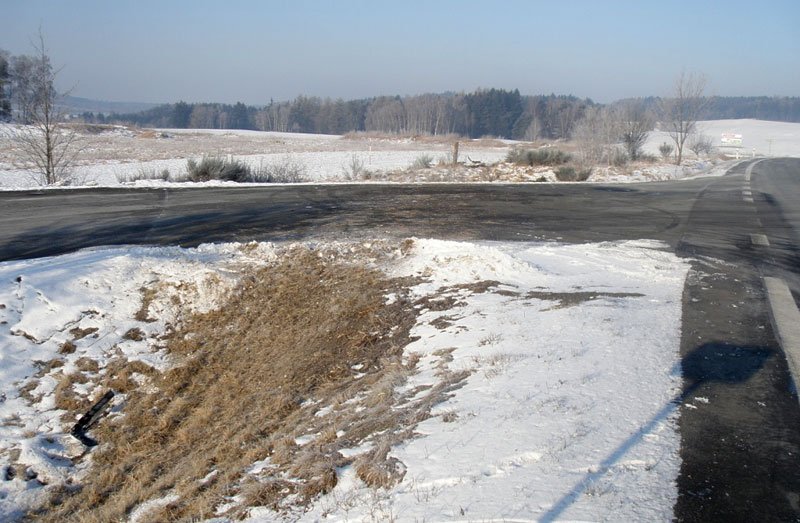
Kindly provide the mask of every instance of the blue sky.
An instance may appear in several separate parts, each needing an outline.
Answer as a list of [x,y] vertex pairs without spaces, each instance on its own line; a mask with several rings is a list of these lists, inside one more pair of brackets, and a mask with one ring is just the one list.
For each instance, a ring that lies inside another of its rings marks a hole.
[[681,69],[706,74],[709,95],[800,95],[800,0],[744,1],[551,0],[539,1],[371,0],[218,1],[194,0],[0,0],[0,47],[14,54],[31,53],[30,43],[41,25],[51,57],[61,69],[60,88],[74,87],[73,95],[106,100],[168,102],[180,100],[259,103],[290,99],[300,94],[337,98],[355,98],[379,95],[472,90],[482,87],[517,88],[524,94],[572,94],[604,102],[631,96],[665,95]]

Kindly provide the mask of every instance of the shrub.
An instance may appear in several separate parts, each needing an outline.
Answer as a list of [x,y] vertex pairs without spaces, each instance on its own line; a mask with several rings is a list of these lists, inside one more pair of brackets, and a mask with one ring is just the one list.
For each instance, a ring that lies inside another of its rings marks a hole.
[[371,179],[373,173],[366,169],[364,160],[360,156],[353,154],[348,164],[343,166],[343,178],[347,180]]
[[714,144],[712,139],[706,135],[700,134],[701,135],[696,135],[691,138],[689,144],[689,148],[694,152],[697,157],[699,157],[703,154],[709,155],[713,152]]
[[555,170],[556,178],[560,181],[585,181],[592,175],[592,168],[580,169],[570,166],[562,166]]
[[433,157],[427,154],[422,154],[416,158],[412,164],[411,168],[415,170],[421,169],[425,169],[430,168],[433,162]]
[[154,168],[149,168],[141,167],[136,173],[126,174],[117,174],[115,175],[118,181],[122,183],[127,183],[142,180],[157,180],[166,181],[170,179],[170,171],[165,168],[160,171]]
[[610,164],[617,167],[625,166],[628,163],[630,159],[626,151],[622,149],[618,148],[614,148],[608,152]]
[[287,156],[281,162],[270,164],[261,163],[258,169],[253,172],[251,176],[251,181],[262,183],[299,183],[307,180],[305,165]]
[[572,159],[571,155],[557,149],[548,148],[544,149],[527,150],[517,149],[512,149],[507,156],[507,161],[513,163],[520,165],[533,166],[553,166],[565,164]]
[[663,160],[668,160],[669,158],[672,154],[674,150],[673,146],[665,142],[659,146],[659,151],[662,156]]
[[252,181],[252,169],[246,164],[238,160],[230,160],[217,157],[205,156],[199,163],[192,159],[187,160],[187,170],[190,181],[196,182],[200,182],[212,180],[218,180],[240,182]]

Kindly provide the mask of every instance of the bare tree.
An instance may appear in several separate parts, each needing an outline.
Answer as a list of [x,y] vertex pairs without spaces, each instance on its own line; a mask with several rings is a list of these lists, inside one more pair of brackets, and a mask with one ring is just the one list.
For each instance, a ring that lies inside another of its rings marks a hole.
[[684,146],[691,135],[695,132],[696,124],[705,108],[706,100],[704,96],[706,81],[703,75],[682,71],[676,80],[672,97],[663,99],[661,105],[662,126],[675,144],[676,158],[676,164],[680,166],[683,156]]
[[77,135],[74,130],[64,125],[64,114],[57,104],[59,95],[55,87],[55,81],[58,71],[53,68],[45,46],[43,35],[40,30],[38,41],[34,46],[35,56],[28,57],[29,65],[15,72],[25,77],[14,77],[18,89],[25,89],[23,93],[16,92],[20,111],[28,125],[20,130],[15,138],[20,150],[20,156],[24,167],[35,170],[40,176],[40,184],[51,185],[66,181],[68,173],[79,151],[77,144]]
[[644,100],[630,100],[621,103],[618,109],[620,121],[619,122],[622,142],[628,155],[631,160],[636,160],[640,158],[642,154],[642,149],[647,139],[649,132],[653,129],[654,123],[652,116],[645,106]]
[[712,138],[704,134],[696,134],[689,140],[688,145],[689,149],[695,153],[699,157],[703,154],[709,155],[713,152],[714,146]]
[[587,107],[582,117],[574,126],[572,136],[578,147],[579,157],[582,165],[593,166],[605,159],[611,162],[621,134],[620,123],[620,117],[617,111],[611,107]]

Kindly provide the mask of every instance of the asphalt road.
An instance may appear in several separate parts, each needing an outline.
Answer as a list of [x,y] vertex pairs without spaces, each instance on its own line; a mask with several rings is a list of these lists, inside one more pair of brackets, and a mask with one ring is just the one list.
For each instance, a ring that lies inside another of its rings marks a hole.
[[118,244],[176,244],[191,246],[210,241],[281,240],[325,236],[376,236],[404,237],[413,235],[458,239],[532,240],[550,238],[584,242],[628,238],[664,238],[674,244],[695,196],[705,182],[690,182],[682,184],[655,184],[635,186],[555,185],[359,185],[135,190],[124,189],[68,190],[0,193],[0,260],[59,254],[88,246]]
[[742,163],[721,178],[631,185],[377,185],[178,189],[109,189],[0,193],[0,260],[54,255],[89,246],[120,244],[178,244],[190,247],[203,242],[329,238],[434,237],[466,240],[554,240],[580,242],[649,238],[663,240],[678,254],[695,260],[684,293],[681,352],[685,389],[674,405],[680,412],[682,466],[675,515],[677,521],[800,521],[800,407],[783,353],[773,333],[762,277],[775,275],[787,282],[796,300],[800,295],[800,159],[770,159]]

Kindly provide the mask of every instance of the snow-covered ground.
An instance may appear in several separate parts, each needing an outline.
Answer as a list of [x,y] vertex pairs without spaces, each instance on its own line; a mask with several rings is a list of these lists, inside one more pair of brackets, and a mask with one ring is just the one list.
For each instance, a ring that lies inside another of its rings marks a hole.
[[[84,133],[79,165],[73,169],[72,185],[111,186],[126,186],[142,176],[157,178],[138,181],[138,185],[165,185],[158,177],[166,169],[174,179],[186,173],[186,159],[209,155],[235,158],[255,168],[287,164],[299,167],[308,181],[319,182],[351,181],[352,165],[355,161],[365,170],[379,174],[369,179],[387,181],[385,173],[403,173],[421,157],[428,156],[435,164],[449,156],[452,147],[446,140],[433,137],[405,137],[337,136],[229,130],[139,130],[117,127]],[[718,120],[699,123],[699,127],[719,148],[722,133],[741,134],[743,143],[739,149],[722,148],[718,150],[747,157],[755,155],[800,156],[800,124],[751,120]],[[661,163],[633,166],[622,174],[619,169],[597,168],[589,182],[635,182],[684,178],[700,174],[722,174],[727,165],[706,160],[697,161],[687,152],[687,162],[681,167]],[[39,186],[36,176],[18,166],[19,158],[11,137],[20,130],[16,126],[0,125],[0,189],[25,189]],[[520,173],[509,167],[489,173],[477,174],[467,168],[456,174],[440,173],[426,177],[407,174],[387,179],[401,181],[555,181],[554,174],[546,169],[536,173]],[[492,164],[505,158],[510,148],[518,144],[507,140],[461,140],[459,156],[461,160]],[[658,145],[670,139],[665,133],[656,131],[650,135],[644,150],[658,157]],[[216,186],[220,182],[206,182]]]
[[[721,152],[725,152],[730,155],[736,155],[737,149],[741,157],[766,156],[800,157],[800,123],[793,123],[769,121],[750,119],[740,119],[736,120],[714,120],[698,122],[698,132],[711,138],[713,144]],[[649,135],[645,150],[651,154],[658,155],[658,146],[664,142],[672,143],[667,133],[655,131]],[[740,134],[742,139],[741,147],[722,147],[721,139],[723,134]]]
[[[554,243],[467,243],[416,239],[410,251],[399,251],[383,269],[388,275],[424,277],[413,289],[415,296],[451,296],[459,304],[450,310],[423,310],[411,335],[420,337],[406,348],[405,355],[419,354],[418,372],[404,388],[437,383],[442,368],[473,371],[462,386],[415,430],[420,434],[390,451],[407,469],[402,481],[389,490],[366,489],[350,467],[340,470],[338,486],[295,517],[310,521],[502,521],[567,520],[669,521],[677,494],[676,480],[680,464],[674,400],[681,389],[679,350],[682,288],[689,266],[652,240],[568,246]],[[191,303],[200,310],[215,306],[234,283],[241,266],[267,263],[286,252],[285,246],[269,244],[221,244],[192,249],[131,247],[86,250],[59,257],[0,263],[0,520],[11,519],[42,497],[41,481],[53,487],[77,473],[69,460],[84,451],[65,432],[64,411],[55,408],[55,380],[45,370],[61,369],[66,375],[93,359],[102,371],[112,358],[140,359],[160,369],[170,365],[158,343],[158,334],[174,316],[175,303]],[[141,288],[158,282],[166,297],[149,305],[154,322],[135,320],[142,298]],[[254,522],[281,519],[267,508],[253,508],[249,516]],[[9,478],[8,467],[14,462],[28,468]],[[470,290],[469,285],[487,281],[496,282],[482,291]],[[79,383],[73,385],[79,394],[92,393]],[[75,339],[73,348],[64,351],[65,343]],[[143,336],[125,335],[138,328]]]

